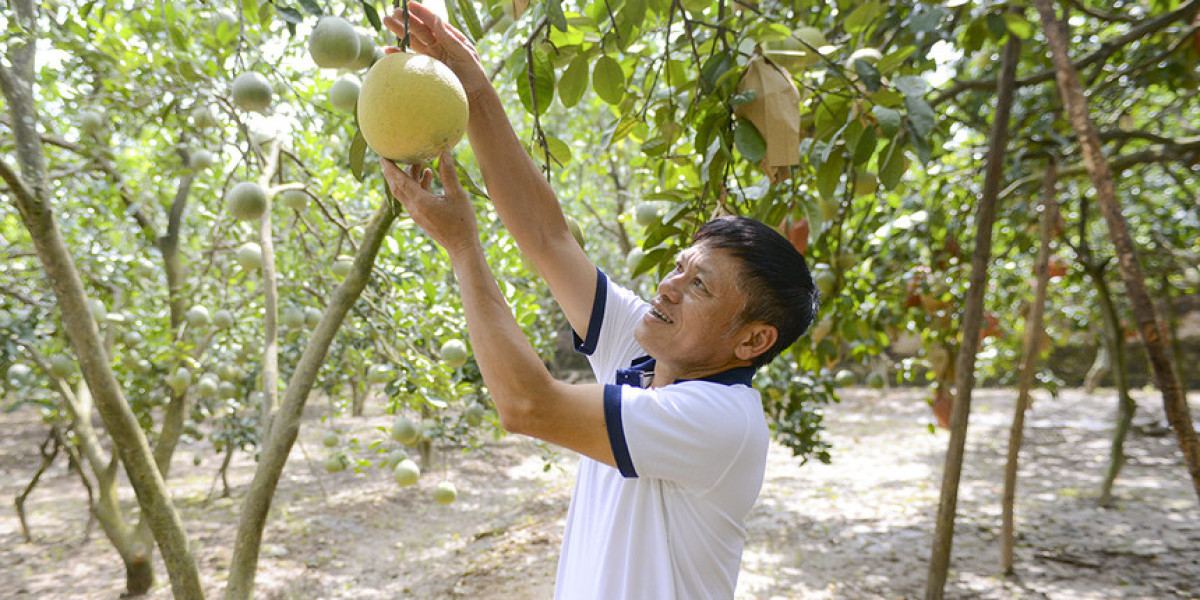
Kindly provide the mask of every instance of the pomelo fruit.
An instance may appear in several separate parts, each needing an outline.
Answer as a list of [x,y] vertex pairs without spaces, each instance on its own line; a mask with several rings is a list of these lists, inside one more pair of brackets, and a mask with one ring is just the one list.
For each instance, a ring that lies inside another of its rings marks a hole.
[[245,181],[237,183],[226,195],[228,212],[237,219],[249,221],[258,220],[266,209],[267,197],[261,186],[254,182]]
[[458,368],[464,365],[467,361],[468,353],[466,346],[461,340],[453,339],[444,343],[440,348],[439,355],[444,363],[452,368]]
[[328,90],[328,98],[332,106],[336,109],[340,111],[353,113],[355,111],[361,85],[357,77],[350,75],[344,75],[335,80]]
[[273,92],[269,83],[264,76],[256,72],[250,71],[239,75],[234,79],[231,89],[231,97],[234,105],[244,110],[250,111],[263,112],[272,104]]
[[379,155],[397,162],[412,164],[428,161],[457,143],[465,133],[468,117],[468,102],[464,89],[454,73],[443,63],[427,56],[408,53],[393,53],[381,58],[366,74],[358,96],[357,113],[361,132],[368,146]]
[[333,16],[326,16],[321,18],[313,29],[308,39],[308,48],[310,55],[318,66],[324,68],[337,68],[348,67],[358,58],[360,47],[360,41],[359,34],[349,22],[339,17]]

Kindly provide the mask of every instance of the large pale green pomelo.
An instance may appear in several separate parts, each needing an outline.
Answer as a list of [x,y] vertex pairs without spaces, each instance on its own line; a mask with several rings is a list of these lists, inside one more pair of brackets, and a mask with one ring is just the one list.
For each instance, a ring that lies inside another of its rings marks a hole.
[[273,92],[269,83],[264,76],[256,72],[248,71],[237,76],[232,83],[231,96],[233,104],[244,110],[262,112],[266,110],[272,104]]
[[258,220],[264,212],[267,204],[267,197],[265,191],[256,182],[238,182],[227,194],[226,199],[228,212],[237,219],[249,221]]
[[368,146],[381,156],[402,163],[413,164],[428,161],[457,143],[465,133],[469,112],[466,94],[454,73],[440,61],[426,56],[407,53],[392,53],[376,62],[367,73],[359,93],[357,111],[360,130]]
[[310,35],[308,41],[308,50],[315,63],[322,68],[337,68],[348,67],[358,58],[360,42],[359,34],[350,23],[339,17],[327,16],[320,19]]

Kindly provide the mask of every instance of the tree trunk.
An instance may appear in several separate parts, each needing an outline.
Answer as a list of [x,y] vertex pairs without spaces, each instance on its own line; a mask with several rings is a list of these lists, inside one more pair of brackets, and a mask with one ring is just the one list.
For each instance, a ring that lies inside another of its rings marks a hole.
[[1112,489],[1116,478],[1125,460],[1124,443],[1136,409],[1136,405],[1130,396],[1125,357],[1126,353],[1124,338],[1115,304],[1105,277],[1105,267],[1099,263],[1092,263],[1084,266],[1097,288],[1100,304],[1105,326],[1106,343],[1112,350],[1112,358],[1114,369],[1114,381],[1119,400],[1117,421],[1114,430],[1110,453],[1110,461],[1102,484],[1098,504],[1106,507],[1112,505]]
[[128,474],[144,516],[149,522],[164,557],[176,599],[202,598],[203,594],[196,565],[189,548],[181,520],[155,462],[145,435],[126,401],[112,370],[73,260],[64,242],[48,200],[51,196],[33,92],[34,70],[38,20],[31,0],[14,0],[12,21],[21,24],[21,32],[8,39],[8,60],[0,63],[0,86],[7,101],[20,174],[10,169],[6,161],[0,160],[0,174],[8,185],[23,224],[29,232],[37,254],[56,297],[64,328],[78,357],[81,372],[95,398],[97,407]]
[[1053,226],[1058,217],[1058,207],[1055,199],[1057,178],[1055,165],[1052,161],[1047,169],[1043,192],[1040,231],[1040,244],[1036,267],[1037,286],[1034,301],[1025,325],[1022,362],[1019,373],[1019,391],[1010,433],[1002,498],[1001,566],[1004,574],[1013,573],[1015,528],[1014,509],[1019,455],[1023,440],[1024,418],[1030,404],[1030,393],[1040,353],[1041,333],[1043,329],[1043,317],[1049,279],[1049,267]]
[[1008,123],[1012,105],[1015,74],[1020,55],[1020,41],[1016,36],[1010,35],[1004,51],[1001,74],[998,80],[996,105],[983,190],[977,218],[977,234],[972,259],[970,283],[963,316],[962,341],[956,365],[956,394],[951,416],[951,429],[926,588],[926,600],[942,600],[949,568],[959,486],[968,424],[976,355],[979,343],[996,209],[996,202],[1000,189],[1009,131]]
[[1128,228],[1116,196],[1112,174],[1089,114],[1086,98],[1080,86],[1078,75],[1070,61],[1065,26],[1058,21],[1050,0],[1035,0],[1056,71],[1056,80],[1072,126],[1078,138],[1086,165],[1117,256],[1119,269],[1162,397],[1167,418],[1175,432],[1197,496],[1200,500],[1200,442],[1197,438],[1184,392],[1172,361],[1168,345],[1162,334],[1153,304],[1146,288],[1138,254],[1129,235]]
[[363,241],[356,254],[352,271],[337,289],[309,341],[284,392],[281,407],[272,419],[269,438],[263,441],[260,461],[243,504],[236,537],[233,558],[225,597],[229,600],[249,600],[252,594],[263,530],[275,489],[299,430],[302,414],[310,391],[331,344],[346,315],[365,287],[378,250],[397,214],[388,195],[365,228]]
[[271,141],[266,162],[258,183],[266,193],[267,203],[259,224],[259,242],[263,257],[262,266],[264,310],[264,338],[262,368],[262,404],[260,408],[260,443],[265,445],[271,433],[271,423],[277,402],[278,386],[278,305],[277,282],[273,244],[273,228],[271,216],[274,192],[270,186],[270,180],[276,175],[280,153],[280,142],[277,138]]
[[123,596],[128,597],[142,596],[148,593],[152,587],[154,582],[153,566],[149,555],[142,555],[130,560],[125,561],[127,589]]

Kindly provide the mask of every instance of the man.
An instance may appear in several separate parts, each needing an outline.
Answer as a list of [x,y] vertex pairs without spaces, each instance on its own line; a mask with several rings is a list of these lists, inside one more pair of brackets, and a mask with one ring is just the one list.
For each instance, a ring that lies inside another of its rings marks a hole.
[[[543,278],[577,334],[579,350],[588,353],[599,384],[572,385],[553,379],[518,326],[485,261],[471,203],[459,183],[449,151],[438,162],[445,195],[431,195],[432,172],[417,165],[405,171],[385,159],[382,166],[390,188],[418,224],[448,252],[459,286],[474,354],[505,429],[560,445],[582,455],[567,520],[555,591],[556,599],[732,599],[745,538],[744,521],[761,488],[769,433],[758,392],[749,386],[755,370],[792,344],[812,322],[818,297],[803,258],[782,235],[756,221],[733,216],[712,221],[700,229],[692,246],[679,254],[675,270],[663,280],[650,304],[606,280],[572,237],[554,192],[518,140],[474,50],[465,37],[420,4],[408,2],[411,48],[446,62],[462,81],[470,102],[468,135],[496,211]],[[400,13],[387,18],[386,25],[400,36],[405,32]]]

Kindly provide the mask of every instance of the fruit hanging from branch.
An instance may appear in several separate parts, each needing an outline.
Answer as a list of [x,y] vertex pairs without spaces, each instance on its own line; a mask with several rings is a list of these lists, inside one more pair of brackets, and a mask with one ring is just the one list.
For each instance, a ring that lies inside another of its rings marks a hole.
[[360,131],[368,146],[382,157],[401,163],[414,164],[428,161],[455,145],[465,133],[468,119],[468,101],[464,90],[456,75],[443,63],[427,56],[400,52],[387,55],[372,66],[365,77],[358,95],[357,110]]

